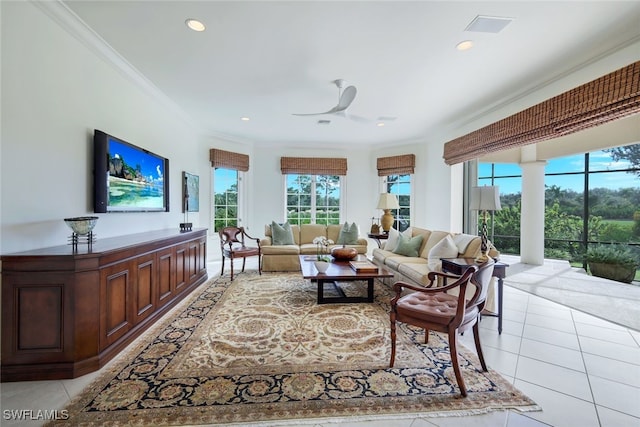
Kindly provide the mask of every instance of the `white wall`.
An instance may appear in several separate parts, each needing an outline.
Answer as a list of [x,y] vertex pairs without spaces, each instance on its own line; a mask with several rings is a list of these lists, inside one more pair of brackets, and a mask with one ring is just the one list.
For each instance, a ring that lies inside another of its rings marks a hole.
[[[208,153],[193,126],[149,94],[71,35],[33,4],[25,2],[1,2],[2,81],[1,152],[1,252],[6,253],[64,244],[71,233],[62,220],[66,217],[92,215],[92,131],[97,128],[170,159],[170,213],[122,213],[100,214],[95,230],[98,239],[113,236],[164,228],[177,228],[183,217],[181,210],[181,172],[185,170],[206,177]],[[194,214],[193,222],[199,224],[199,214]]]

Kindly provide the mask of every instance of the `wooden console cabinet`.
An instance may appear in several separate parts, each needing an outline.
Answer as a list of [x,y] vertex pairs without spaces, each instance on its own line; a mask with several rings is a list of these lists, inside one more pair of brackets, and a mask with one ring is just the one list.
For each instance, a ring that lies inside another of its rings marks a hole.
[[99,240],[90,248],[80,243],[76,251],[69,245],[46,248],[2,256],[1,381],[17,381],[74,378],[99,369],[117,354],[190,292],[207,279],[206,264],[206,228],[190,231],[162,230]]

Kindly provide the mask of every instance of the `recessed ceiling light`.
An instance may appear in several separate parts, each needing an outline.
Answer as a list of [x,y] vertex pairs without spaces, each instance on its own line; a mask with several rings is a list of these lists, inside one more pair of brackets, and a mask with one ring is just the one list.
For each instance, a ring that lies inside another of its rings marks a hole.
[[184,22],[188,27],[194,31],[200,32],[204,31],[206,27],[205,26],[201,21],[194,19],[188,19]]
[[473,42],[470,40],[466,40],[461,42],[456,45],[456,49],[460,51],[463,51],[471,49],[473,46]]
[[250,118],[248,117],[241,117],[240,120],[245,121],[250,121]]
[[378,125],[376,126],[380,127],[384,127],[385,125],[385,123],[380,122],[376,124]]

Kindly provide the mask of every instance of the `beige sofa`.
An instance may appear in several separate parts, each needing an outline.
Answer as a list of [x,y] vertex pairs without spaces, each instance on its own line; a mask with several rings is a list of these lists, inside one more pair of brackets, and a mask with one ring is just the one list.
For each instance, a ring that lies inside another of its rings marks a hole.
[[[373,249],[373,262],[377,265],[385,268],[394,274],[393,278],[386,279],[385,283],[392,284],[398,281],[424,286],[429,284],[428,273],[432,271],[441,271],[441,263],[440,258],[476,258],[481,253],[481,238],[478,236],[459,233],[452,233],[444,231],[434,231],[416,227],[412,227],[405,232],[408,237],[422,236],[422,242],[418,250],[418,256],[407,256],[394,253],[395,245],[390,236],[384,247]],[[486,309],[494,312],[495,302],[495,277],[488,292]],[[499,258],[499,252],[492,247],[488,255],[494,258]],[[447,239],[446,243],[442,239]]]
[[[317,255],[317,245],[313,243],[313,239],[319,236],[324,236],[337,243],[342,225],[334,225],[304,224],[300,226],[294,225],[291,226],[295,244],[291,245],[272,245],[271,225],[265,225],[265,237],[261,240],[262,260],[262,271],[268,272],[281,271],[300,271],[299,255]],[[357,249],[359,254],[366,254],[368,241],[364,238],[358,238],[356,245],[345,245],[348,247],[353,247]],[[340,245],[335,244],[328,247],[329,252],[332,248]]]

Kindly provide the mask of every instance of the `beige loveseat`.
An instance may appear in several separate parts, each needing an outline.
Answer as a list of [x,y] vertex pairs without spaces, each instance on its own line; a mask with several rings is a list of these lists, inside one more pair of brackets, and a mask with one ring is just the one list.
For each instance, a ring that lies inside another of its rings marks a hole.
[[[294,240],[294,245],[272,245],[271,225],[265,225],[265,238],[261,239],[262,261],[262,271],[268,272],[279,271],[300,271],[299,255],[317,255],[317,245],[312,242],[317,236],[323,236],[337,243],[342,225],[334,225],[304,224],[300,226],[294,225],[291,226]],[[367,239],[358,237],[357,244],[345,246],[357,248],[359,254],[367,254]],[[329,246],[329,251],[334,247],[343,245],[334,244]]]
[[[392,252],[396,249],[395,237],[390,235],[383,248],[375,248],[372,255],[374,263],[385,268],[394,274],[394,278],[386,279],[385,283],[394,284],[397,280],[424,286],[429,284],[428,273],[432,271],[441,271],[441,263],[440,258],[476,258],[481,252],[481,238],[478,236],[460,233],[452,233],[444,231],[434,231],[416,227],[412,227],[403,233],[408,237],[422,236],[422,241],[416,256],[406,256]],[[495,277],[488,292],[486,308],[493,312],[495,292]],[[499,258],[499,252],[492,247],[488,255],[494,258]]]

